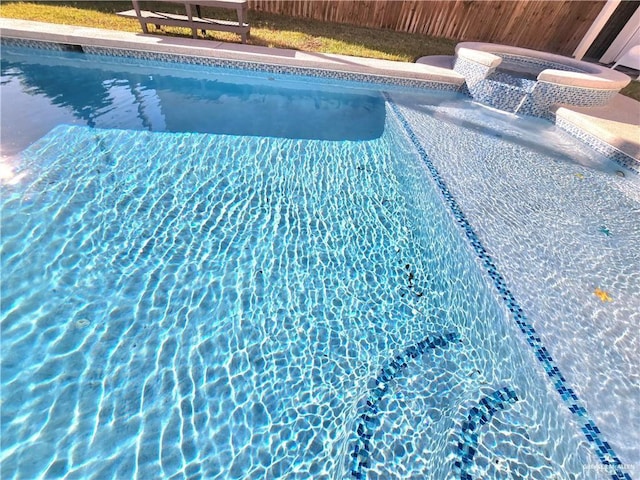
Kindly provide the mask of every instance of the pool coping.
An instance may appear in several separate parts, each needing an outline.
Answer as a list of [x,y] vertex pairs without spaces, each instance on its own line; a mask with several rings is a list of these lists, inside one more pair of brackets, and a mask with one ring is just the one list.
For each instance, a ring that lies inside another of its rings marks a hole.
[[[339,72],[354,74],[361,74],[374,77],[398,79],[400,84],[431,87],[433,83],[442,84],[442,89],[459,90],[464,82],[464,76],[444,68],[406,62],[356,57],[334,54],[316,53],[207,40],[117,31],[4,18],[0,18],[0,37],[15,39],[77,45],[84,47],[104,48],[201,58],[205,59],[265,64],[274,67],[296,67],[310,70],[316,74],[320,73]],[[332,75],[339,79],[340,75]]]

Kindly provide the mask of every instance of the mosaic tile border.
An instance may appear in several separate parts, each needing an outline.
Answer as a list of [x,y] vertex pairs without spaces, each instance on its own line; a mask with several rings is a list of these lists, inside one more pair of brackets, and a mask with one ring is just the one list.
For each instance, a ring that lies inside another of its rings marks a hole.
[[422,88],[445,91],[458,92],[462,89],[460,85],[450,83],[419,79],[388,76],[383,75],[332,70],[313,67],[302,67],[268,64],[251,61],[192,56],[172,53],[163,53],[116,48],[79,45],[70,45],[32,40],[10,38],[2,37],[1,41],[3,45],[66,51],[81,51],[88,54],[156,61],[171,63],[183,63],[194,65],[246,70],[267,73],[300,75],[380,85],[390,85],[403,87]]
[[585,437],[594,450],[603,466],[612,471],[611,478],[615,480],[631,480],[630,475],[622,470],[622,464],[612,448],[603,438],[601,432],[589,415],[579,399],[564,377],[533,327],[529,323],[524,312],[509,289],[503,276],[499,273],[495,264],[467,219],[465,215],[436,168],[429,158],[417,135],[391,98],[385,93],[385,98],[409,139],[427,168],[436,186],[442,195],[457,224],[463,229],[467,239],[513,317],[518,327],[525,336],[527,342],[533,350],[536,357],[547,374],[554,387],[578,423]]
[[613,97],[618,94],[618,90],[606,90],[557,84],[543,81],[538,81],[530,97],[531,111],[523,108],[521,113],[538,116],[544,116],[539,114],[550,110],[555,104],[566,104],[574,106],[589,107],[595,107],[607,105]]
[[10,46],[42,49],[52,51],[82,51],[82,47],[79,45],[66,44],[53,42],[49,42],[16,38],[0,37],[0,45],[4,46]]
[[593,135],[579,128],[569,121],[561,117],[555,116],[555,125],[560,128],[572,136],[607,158],[630,171],[636,175],[640,174],[640,161],[630,155],[623,152]]
[[478,444],[478,439],[477,428],[484,425],[490,421],[495,413],[506,408],[507,404],[513,404],[519,400],[514,390],[509,387],[504,387],[484,397],[479,401],[477,406],[472,407],[469,411],[466,421],[463,422],[457,445],[457,451],[460,459],[454,462],[455,469],[461,480],[474,480],[469,470],[473,463],[473,458],[477,450]]
[[478,62],[475,62],[466,58],[455,56],[453,70],[462,75],[465,79],[465,83],[468,88],[472,88],[472,87],[486,78],[495,68],[487,66]]
[[522,104],[526,102],[536,85],[536,81],[521,79],[502,73],[494,72],[485,79],[479,82],[471,89],[474,100],[500,110],[517,114]]
[[402,353],[397,355],[382,368],[375,381],[375,388],[371,390],[363,413],[359,415],[356,430],[358,438],[350,455],[352,459],[351,476],[357,480],[364,480],[366,476],[366,469],[369,465],[369,459],[372,449],[370,441],[376,431],[372,425],[378,412],[378,404],[389,391],[388,384],[399,375],[402,370],[407,367],[407,362],[422,355],[429,349],[444,348],[453,343],[461,342],[458,332],[450,332],[443,335],[429,336],[417,343],[405,349]]

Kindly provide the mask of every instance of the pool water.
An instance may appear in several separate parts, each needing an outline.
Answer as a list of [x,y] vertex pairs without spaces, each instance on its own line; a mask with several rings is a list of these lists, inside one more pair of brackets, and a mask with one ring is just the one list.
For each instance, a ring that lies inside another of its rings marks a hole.
[[[436,154],[440,137],[486,139],[490,120],[458,95],[317,81],[274,75],[104,59],[82,54],[39,52],[12,47],[2,49],[3,161],[9,168],[2,188],[2,478],[381,478],[612,478],[552,383],[451,214],[405,127],[408,119],[465,208],[484,242],[494,249],[465,187],[469,172],[456,172],[463,162],[442,142],[442,156]],[[593,169],[625,186],[615,167],[589,153],[575,153],[575,144],[557,131],[546,132],[542,147],[522,134],[517,123],[507,138],[490,137],[505,146],[520,138],[525,158],[551,157],[573,169]],[[529,315],[551,321],[526,292],[528,282],[509,277]],[[71,77],[81,83],[73,89],[67,83]],[[492,218],[485,229],[501,227]],[[39,118],[29,121],[36,105]]]
[[[157,63],[151,68],[112,60],[107,68],[96,60],[96,56],[51,51],[46,59],[35,58],[22,49],[10,50],[15,55],[2,55],[3,113],[11,112],[11,119],[4,122],[3,153],[20,151],[33,141],[35,132],[40,137],[59,123],[82,125],[99,128],[176,132],[194,132],[325,140],[370,140],[380,136],[384,127],[385,107],[381,96],[361,89],[338,88],[328,83],[314,84],[313,89],[301,89],[299,83],[280,75],[254,74],[248,83],[245,76],[231,70],[222,70],[212,75],[210,69],[192,66],[186,71]],[[34,118],[32,111],[48,111],[46,116]]]
[[538,119],[513,117],[506,123],[504,115],[472,106],[446,105],[435,106],[396,96],[399,108],[412,124],[432,162],[463,209],[481,241],[495,260],[497,269],[505,275],[506,281],[546,346],[591,413],[599,416],[598,426],[616,443],[616,451],[637,474],[640,463],[640,378],[638,374],[640,337],[637,326],[640,321],[640,179],[637,174],[575,145],[572,139],[559,134],[551,124]]

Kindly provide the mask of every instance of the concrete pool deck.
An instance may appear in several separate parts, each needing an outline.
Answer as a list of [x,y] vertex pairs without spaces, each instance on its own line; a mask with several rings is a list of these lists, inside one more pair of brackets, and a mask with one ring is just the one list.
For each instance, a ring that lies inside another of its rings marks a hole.
[[[260,63],[271,65],[320,69],[430,82],[449,84],[454,88],[463,85],[464,77],[449,68],[413,63],[354,57],[342,55],[305,52],[216,41],[117,31],[4,18],[0,18],[0,36],[27,40],[44,41],[99,47],[114,48]],[[610,104],[604,107],[589,108],[575,107],[558,107],[555,113],[558,117],[630,156],[640,161],[640,102],[618,94]]]

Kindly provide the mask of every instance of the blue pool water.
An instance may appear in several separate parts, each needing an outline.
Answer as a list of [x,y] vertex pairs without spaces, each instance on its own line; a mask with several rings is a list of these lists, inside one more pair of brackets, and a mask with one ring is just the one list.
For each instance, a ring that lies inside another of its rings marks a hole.
[[[507,117],[495,120],[513,129],[487,140],[487,114],[456,94],[412,91],[266,74],[116,60],[77,54],[4,48],[2,61],[2,478],[521,478],[522,479],[626,478],[604,461],[616,461],[583,431],[594,415],[602,428],[599,404],[583,415],[570,410],[557,385],[561,375],[544,370],[555,365],[536,358],[541,348],[514,322],[514,307],[506,302],[470,242],[482,240],[518,295],[528,317],[554,320],[534,299],[527,297],[527,284],[537,286],[536,275],[544,270],[526,270],[536,281],[526,283],[510,277],[512,258],[483,235],[501,224],[475,218],[481,216],[464,190],[475,167],[450,175],[446,162],[461,166],[449,145],[465,136],[504,148],[516,145],[527,159],[553,159],[572,176],[575,170],[612,179],[601,188],[626,198],[632,219],[637,202],[615,166],[589,153],[576,153],[576,144],[555,130],[539,145],[521,133],[532,128],[546,128],[536,120],[520,125]],[[614,414],[633,417],[633,391],[620,379]],[[619,245],[634,245],[633,223],[610,224]],[[614,319],[634,310],[633,301],[615,303]],[[470,209],[464,224],[455,213],[455,205]],[[631,296],[636,288],[625,276],[620,280]],[[480,237],[465,235],[464,228],[473,228]],[[589,390],[578,393],[589,406]],[[460,204],[447,199],[454,192]]]
[[[57,52],[45,61],[27,55],[3,56],[3,111],[11,112],[12,120],[6,123],[4,137],[15,143],[23,130],[39,127],[42,135],[58,122],[86,125],[92,127],[174,132],[194,132],[325,140],[368,140],[378,138],[384,127],[385,107],[380,95],[361,90],[338,88],[329,84],[302,89],[299,83],[280,76],[265,74],[253,76],[248,84],[243,76],[230,70],[214,75],[206,68],[192,68],[187,72],[167,66],[157,66],[153,69],[132,65],[112,64],[110,68],[101,67],[94,56]],[[32,110],[41,108],[42,104],[56,107],[43,119],[33,119]],[[21,149],[27,145],[17,144],[14,149]]]

